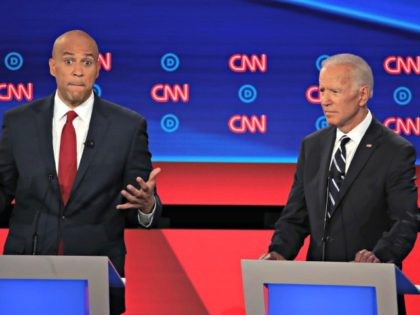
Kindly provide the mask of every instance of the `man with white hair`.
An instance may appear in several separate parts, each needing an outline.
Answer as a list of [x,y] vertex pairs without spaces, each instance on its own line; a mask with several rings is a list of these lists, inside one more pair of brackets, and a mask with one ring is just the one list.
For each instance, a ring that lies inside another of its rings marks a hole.
[[[314,261],[347,261],[373,263],[392,262],[401,268],[403,259],[407,256],[413,247],[417,236],[417,189],[415,183],[415,171],[416,151],[411,143],[387,128],[374,118],[367,106],[368,100],[373,96],[373,75],[370,66],[361,58],[352,54],[339,54],[330,57],[324,61],[319,76],[319,88],[322,108],[329,126],[306,137],[302,143],[293,185],[287,203],[275,225],[275,230],[268,252],[260,258],[270,260],[294,260],[307,235],[311,236],[307,259]],[[399,314],[405,314],[403,299],[399,298]]]

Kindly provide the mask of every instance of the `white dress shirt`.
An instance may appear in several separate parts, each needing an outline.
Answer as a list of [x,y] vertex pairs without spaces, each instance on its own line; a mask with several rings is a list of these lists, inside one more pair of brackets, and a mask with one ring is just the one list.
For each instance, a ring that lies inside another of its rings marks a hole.
[[85,102],[73,109],[69,108],[59,97],[56,92],[54,102],[54,107],[52,131],[53,131],[53,146],[56,170],[58,170],[58,165],[60,148],[61,134],[67,118],[66,116],[67,112],[72,110],[77,113],[77,117],[73,121],[73,125],[75,129],[77,148],[77,168],[79,167],[80,161],[82,156],[91,118],[93,107],[94,97],[93,92]]
[[337,128],[336,138],[333,150],[333,153],[331,157],[331,163],[334,154],[339,146],[340,140],[343,135],[347,135],[351,140],[345,145],[346,151],[346,157],[345,174],[348,170],[357,148],[361,140],[365,134],[372,120],[372,114],[368,109],[368,113],[362,122],[360,123],[348,133],[345,134]]
[[[76,112],[77,116],[73,121],[73,125],[75,129],[77,149],[77,168],[79,167],[85,144],[88,132],[93,109],[94,97],[93,91],[87,100],[73,109],[67,106],[59,97],[56,91],[54,101],[54,109],[53,116],[52,135],[53,147],[56,170],[58,170],[59,157],[61,137],[62,130],[67,119],[67,112],[72,110]],[[140,210],[138,212],[138,220],[140,224],[148,228],[151,224],[156,207],[156,201],[152,213],[145,213]]]

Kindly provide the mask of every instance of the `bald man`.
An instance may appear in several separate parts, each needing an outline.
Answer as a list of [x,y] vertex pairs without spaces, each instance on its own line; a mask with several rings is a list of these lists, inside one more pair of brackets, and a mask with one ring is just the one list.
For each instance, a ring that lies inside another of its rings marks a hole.
[[[100,98],[93,91],[93,86],[99,74],[98,48],[94,39],[84,31],[74,29],[59,36],[54,43],[49,64],[50,73],[55,78],[57,87],[55,93],[47,97],[8,111],[4,115],[2,135],[0,142],[0,212],[6,210],[14,197],[16,201],[10,217],[9,230],[3,254],[29,255],[33,254],[46,255],[69,255],[108,256],[122,277],[123,276],[126,251],[124,240],[124,226],[128,224],[147,228],[156,225],[162,206],[155,190],[156,178],[161,169],[153,169],[148,145],[147,122],[139,114]],[[125,310],[123,290],[111,290],[110,314],[121,314]]]

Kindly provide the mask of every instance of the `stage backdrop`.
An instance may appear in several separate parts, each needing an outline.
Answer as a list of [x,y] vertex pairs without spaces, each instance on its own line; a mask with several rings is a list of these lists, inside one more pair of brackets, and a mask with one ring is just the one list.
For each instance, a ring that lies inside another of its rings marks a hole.
[[[320,107],[317,83],[321,61],[331,54],[349,52],[361,55],[372,65],[376,80],[374,98],[369,104],[375,116],[391,129],[407,138],[420,150],[420,119],[419,115],[420,83],[420,38],[419,5],[411,0],[364,1],[360,0],[334,1],[215,0],[209,1],[116,1],[106,0],[99,2],[80,1],[41,1],[2,1],[0,5],[2,16],[0,23],[0,120],[4,111],[54,92],[54,81],[48,70],[48,61],[53,41],[62,32],[72,29],[84,29],[97,39],[101,53],[100,60],[102,71],[95,87],[96,94],[135,110],[148,118],[153,161],[164,168],[160,190],[166,204],[243,204],[280,205],[285,203],[301,139],[306,135],[327,125]],[[184,175],[189,181],[179,182]]]

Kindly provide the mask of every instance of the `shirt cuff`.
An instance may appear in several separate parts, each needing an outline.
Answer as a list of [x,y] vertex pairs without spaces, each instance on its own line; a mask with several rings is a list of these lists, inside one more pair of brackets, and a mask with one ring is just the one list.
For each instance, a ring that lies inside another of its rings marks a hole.
[[157,205],[156,199],[153,195],[154,201],[154,206],[151,212],[149,213],[145,213],[138,209],[138,220],[139,224],[146,228],[151,226],[152,220],[153,222],[153,218]]

